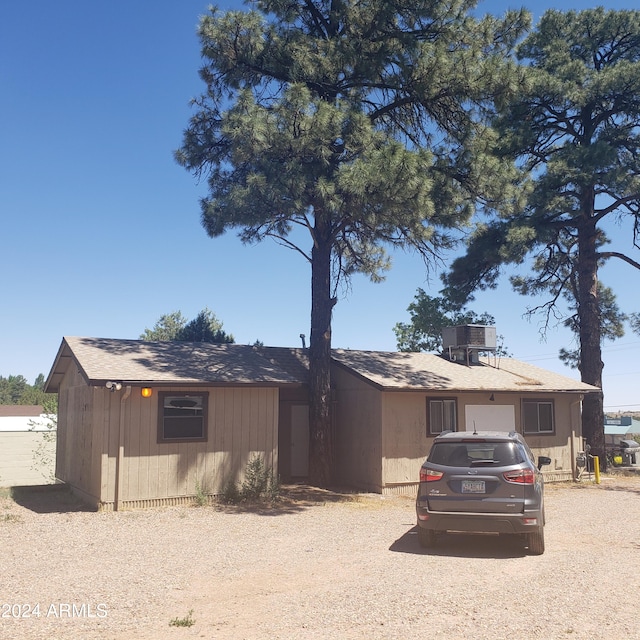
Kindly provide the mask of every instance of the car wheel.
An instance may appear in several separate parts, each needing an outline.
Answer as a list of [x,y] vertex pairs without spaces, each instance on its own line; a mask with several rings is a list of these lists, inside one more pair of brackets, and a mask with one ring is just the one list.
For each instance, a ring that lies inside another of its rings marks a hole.
[[544,528],[540,527],[534,532],[530,533],[526,535],[526,543],[528,547],[530,554],[535,555],[539,555],[543,554],[545,549],[544,536]]
[[425,529],[419,526],[418,527],[418,536],[419,542],[421,547],[426,548],[430,548],[435,546],[436,540],[436,535],[433,530]]

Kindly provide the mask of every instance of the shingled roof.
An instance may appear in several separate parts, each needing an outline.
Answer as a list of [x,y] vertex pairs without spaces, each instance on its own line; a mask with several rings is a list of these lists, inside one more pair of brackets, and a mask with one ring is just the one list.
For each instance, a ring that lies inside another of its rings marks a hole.
[[[73,362],[89,385],[103,385],[109,380],[131,385],[158,385],[187,384],[208,386],[223,385],[300,386],[308,383],[308,351],[299,348],[257,347],[247,345],[149,341],[72,337],[64,337],[45,387],[46,392],[56,392],[67,369]],[[434,354],[368,351],[333,350],[333,362],[380,390],[420,390],[444,392],[487,391],[584,393],[597,392],[597,388],[565,376],[510,358],[489,358],[472,365],[462,364]]]
[[[300,375],[307,370],[299,365],[293,367],[293,356],[284,349],[275,350],[270,358],[265,356],[270,350],[247,345],[180,342],[127,340],[78,337],[64,337],[45,386],[46,392],[56,392],[63,377],[69,366],[74,362],[89,385],[102,385],[110,380],[133,385],[156,384],[197,384],[201,385],[244,384],[275,386],[288,385],[298,385],[306,382],[307,375]],[[288,369],[281,367],[280,361],[292,363]]]
[[479,363],[470,365],[453,361],[439,355],[423,353],[382,352],[334,350],[332,354],[334,362],[382,390],[426,390],[456,392],[460,391],[573,392],[582,393],[599,392],[597,388],[565,376],[514,359],[493,357],[481,359]]

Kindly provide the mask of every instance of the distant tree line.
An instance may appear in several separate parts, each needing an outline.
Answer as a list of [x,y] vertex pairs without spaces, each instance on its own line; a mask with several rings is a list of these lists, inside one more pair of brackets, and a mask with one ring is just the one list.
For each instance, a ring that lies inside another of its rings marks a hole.
[[50,406],[55,394],[48,394],[44,392],[45,379],[43,374],[39,374],[35,380],[33,386],[29,384],[24,376],[20,375],[10,375],[7,377],[0,376],[0,405],[35,405]]

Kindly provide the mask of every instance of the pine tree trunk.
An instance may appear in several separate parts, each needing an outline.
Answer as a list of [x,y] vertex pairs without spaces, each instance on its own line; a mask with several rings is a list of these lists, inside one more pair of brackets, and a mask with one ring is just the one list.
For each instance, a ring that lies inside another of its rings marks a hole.
[[333,456],[330,367],[331,363],[331,325],[332,311],[335,301],[331,296],[331,257],[332,247],[327,228],[323,228],[321,218],[316,213],[316,224],[312,254],[312,266],[311,330],[309,352],[309,372],[310,376],[309,403],[310,448],[309,469],[309,481],[316,486],[326,487],[332,485],[333,475]]
[[[602,374],[604,365],[602,361],[600,307],[598,296],[597,261],[597,229],[591,220],[591,216],[584,216],[589,221],[580,227],[578,233],[579,250],[578,279],[579,296],[578,307],[580,334],[580,363],[581,381],[602,389]],[[582,410],[582,422],[583,434],[591,448],[590,454],[599,457],[601,468],[605,471],[607,465],[605,453],[603,396],[601,391],[597,394],[585,394]]]

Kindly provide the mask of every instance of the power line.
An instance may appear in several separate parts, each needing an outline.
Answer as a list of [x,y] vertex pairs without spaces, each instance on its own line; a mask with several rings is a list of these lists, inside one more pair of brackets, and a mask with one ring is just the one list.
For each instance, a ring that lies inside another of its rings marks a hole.
[[640,404],[630,404],[628,405],[604,405],[604,410],[627,408],[636,407],[640,408]]
[[[637,342],[624,343],[602,347],[602,352],[607,353],[621,351],[625,351],[636,348],[640,348],[640,342],[636,341]],[[548,360],[559,359],[558,351],[554,353],[542,354],[537,354],[534,356],[513,356],[521,361],[530,362],[534,362]]]
[[604,372],[603,374],[603,378],[607,378],[621,376],[629,376],[636,375],[640,374],[640,371],[631,371],[633,372],[628,372],[612,373]]

